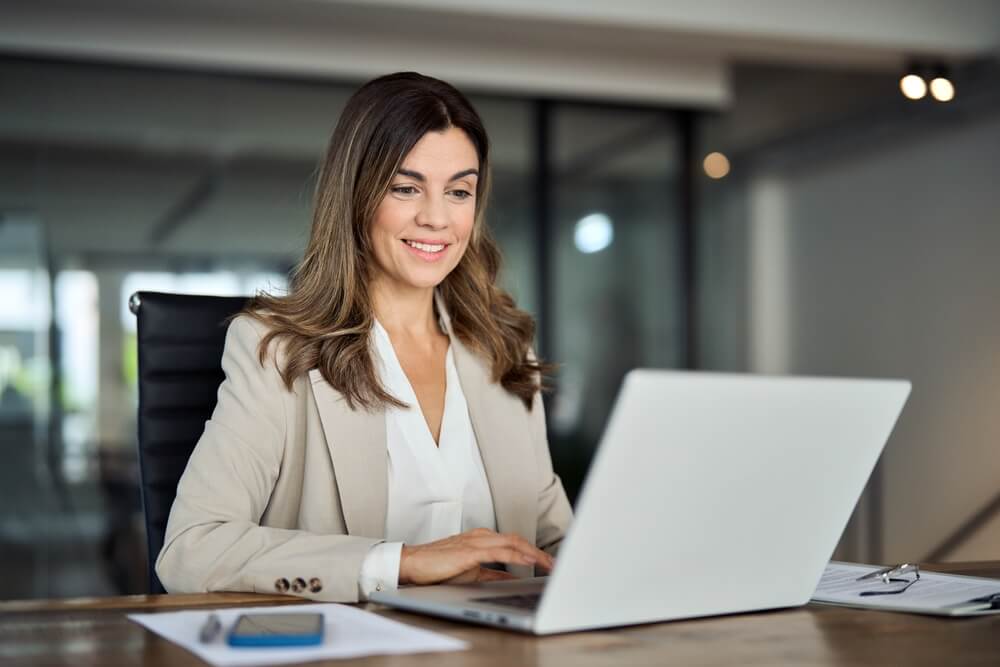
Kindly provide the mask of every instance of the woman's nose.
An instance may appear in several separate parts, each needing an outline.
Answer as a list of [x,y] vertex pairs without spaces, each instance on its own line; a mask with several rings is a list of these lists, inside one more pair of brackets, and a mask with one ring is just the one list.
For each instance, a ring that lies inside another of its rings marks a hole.
[[417,213],[416,220],[417,224],[438,229],[446,227],[449,223],[448,216],[448,212],[443,197],[430,196],[423,199],[421,206]]

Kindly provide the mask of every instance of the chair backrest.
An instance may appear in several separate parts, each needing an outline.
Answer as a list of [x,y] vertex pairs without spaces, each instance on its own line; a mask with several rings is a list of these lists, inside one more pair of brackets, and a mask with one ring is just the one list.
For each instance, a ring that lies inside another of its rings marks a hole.
[[246,305],[248,297],[225,297],[138,292],[130,298],[129,306],[137,318],[139,395],[138,418],[138,452],[141,494],[147,536],[149,593],[166,592],[154,571],[155,561],[163,544],[167,521],[179,481],[189,458],[217,402],[217,390],[224,377],[221,365],[228,319]]

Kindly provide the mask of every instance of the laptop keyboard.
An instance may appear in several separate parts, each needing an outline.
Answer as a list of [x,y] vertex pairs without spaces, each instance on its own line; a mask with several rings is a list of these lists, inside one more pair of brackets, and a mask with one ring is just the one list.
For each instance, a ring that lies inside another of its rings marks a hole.
[[536,609],[540,599],[541,593],[536,593],[532,594],[525,594],[474,598],[470,601],[513,607],[525,610],[532,610]]

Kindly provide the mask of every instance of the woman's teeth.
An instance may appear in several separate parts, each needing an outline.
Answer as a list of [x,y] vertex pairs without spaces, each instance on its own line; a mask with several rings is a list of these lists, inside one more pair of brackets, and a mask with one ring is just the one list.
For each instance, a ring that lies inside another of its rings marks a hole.
[[403,241],[412,247],[424,251],[434,253],[439,252],[444,249],[445,245],[443,244],[435,244],[433,245],[410,241]]

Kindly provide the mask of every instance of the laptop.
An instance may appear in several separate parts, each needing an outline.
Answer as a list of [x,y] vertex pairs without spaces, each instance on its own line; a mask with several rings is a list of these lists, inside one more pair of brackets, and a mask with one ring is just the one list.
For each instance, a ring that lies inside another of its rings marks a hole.
[[491,625],[538,635],[803,605],[810,599],[912,388],[908,381],[759,376],[636,369],[626,375],[578,500],[575,518],[559,550],[556,567],[549,577],[476,584],[409,587],[372,594],[373,601],[404,610]]

